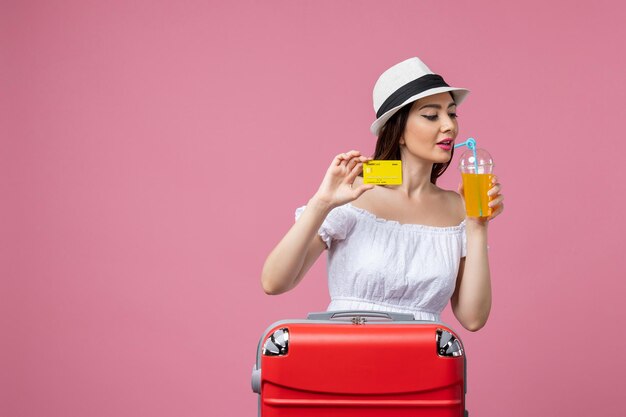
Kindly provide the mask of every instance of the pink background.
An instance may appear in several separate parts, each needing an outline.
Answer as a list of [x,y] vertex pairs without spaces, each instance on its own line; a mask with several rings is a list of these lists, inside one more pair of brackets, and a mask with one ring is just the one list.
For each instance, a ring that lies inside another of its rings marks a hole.
[[[293,223],[294,210],[312,196],[334,154],[355,148],[371,155],[375,140],[368,130],[373,118],[371,91],[377,76],[390,65],[417,55],[450,83],[473,90],[459,110],[462,139],[474,135],[493,154],[506,197],[506,211],[489,227],[494,301],[489,324],[478,333],[466,333],[447,310],[443,318],[460,332],[468,353],[469,375],[468,409],[473,416],[624,416],[624,268],[623,171],[617,168],[624,153],[625,54],[623,50],[625,11],[622,2],[383,1],[3,1],[0,10],[0,193],[0,327],[0,416],[251,416],[257,413],[257,398],[249,386],[259,336],[271,322],[325,309],[328,302],[324,259],[320,260],[297,289],[281,296],[266,296],[260,288],[260,271],[265,257]],[[455,189],[460,176],[451,169],[440,183]]]

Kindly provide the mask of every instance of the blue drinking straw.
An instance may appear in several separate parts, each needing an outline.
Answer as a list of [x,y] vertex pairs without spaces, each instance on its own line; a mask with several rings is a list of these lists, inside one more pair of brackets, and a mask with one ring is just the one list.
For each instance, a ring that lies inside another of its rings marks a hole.
[[455,145],[454,147],[455,149],[461,146],[466,146],[473,151],[475,170],[476,173],[478,173],[477,155],[476,152],[476,140],[473,138],[468,138],[466,141]]
[[[454,147],[455,149],[462,146],[466,146],[470,149],[472,150],[474,159],[475,173],[478,174],[478,169],[476,149],[476,141],[475,139],[470,137],[464,142],[455,145]],[[483,215],[481,200],[479,195],[478,201],[479,203],[479,212],[481,218]]]

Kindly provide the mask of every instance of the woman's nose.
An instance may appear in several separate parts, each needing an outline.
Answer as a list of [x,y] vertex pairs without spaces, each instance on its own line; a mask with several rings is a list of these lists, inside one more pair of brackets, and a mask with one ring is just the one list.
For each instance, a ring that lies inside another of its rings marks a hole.
[[450,116],[446,116],[446,117],[441,118],[441,131],[444,132],[452,131],[454,128],[454,123],[451,117]]
[[451,123],[447,122],[442,122],[441,127],[441,131],[444,132],[448,132],[452,130],[453,126]]

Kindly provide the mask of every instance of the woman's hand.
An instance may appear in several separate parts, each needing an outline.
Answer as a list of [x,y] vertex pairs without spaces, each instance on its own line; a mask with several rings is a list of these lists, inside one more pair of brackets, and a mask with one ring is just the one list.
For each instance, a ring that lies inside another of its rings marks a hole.
[[492,178],[492,186],[488,192],[488,194],[490,201],[488,205],[492,210],[492,214],[488,218],[488,220],[492,220],[500,214],[502,213],[504,207],[503,204],[504,196],[500,192],[501,188],[501,184],[497,182],[497,177],[494,175]]
[[354,188],[352,186],[356,177],[362,170],[363,162],[373,159],[369,157],[362,156],[360,152],[354,150],[349,152],[337,155],[332,162],[326,173],[324,178],[317,192],[313,197],[327,204],[332,208],[340,206],[356,199],[366,191],[375,188],[372,184],[364,184]]
[[[504,208],[503,203],[504,197],[501,193],[501,184],[497,182],[497,177],[494,175],[492,178],[492,185],[488,192],[489,201],[488,205],[491,209],[492,212],[490,216],[486,217],[471,217],[471,219],[485,225],[496,217],[501,214]],[[464,201],[464,188],[462,182],[457,189]]]

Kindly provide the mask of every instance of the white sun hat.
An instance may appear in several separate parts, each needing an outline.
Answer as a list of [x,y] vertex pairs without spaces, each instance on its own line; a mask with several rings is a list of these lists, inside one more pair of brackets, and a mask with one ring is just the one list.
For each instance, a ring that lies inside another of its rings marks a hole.
[[452,87],[447,84],[440,75],[433,73],[418,57],[413,57],[397,64],[386,70],[378,79],[373,89],[373,103],[377,118],[371,126],[370,130],[374,135],[378,135],[383,125],[398,111],[404,106],[424,97],[444,92],[451,92],[456,104],[460,104],[469,93],[468,89]]

